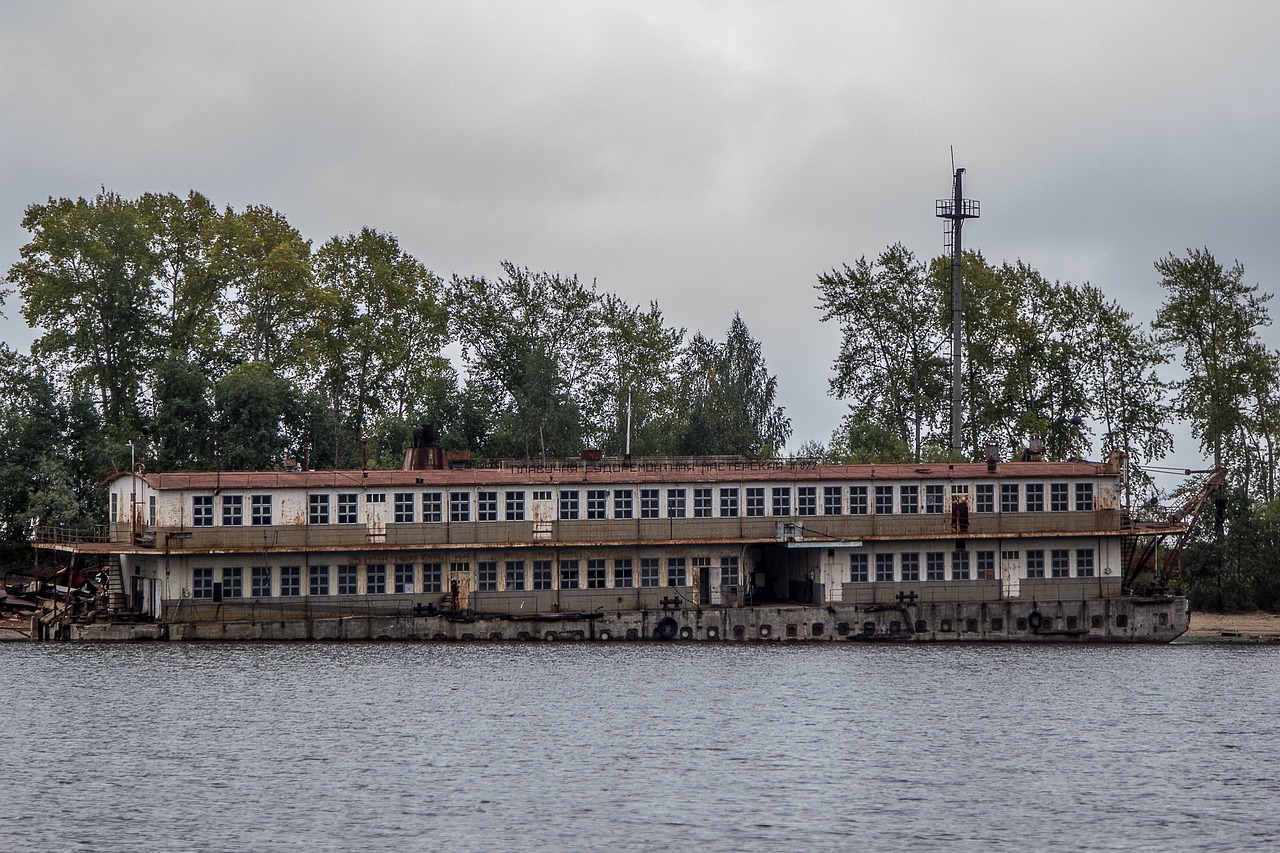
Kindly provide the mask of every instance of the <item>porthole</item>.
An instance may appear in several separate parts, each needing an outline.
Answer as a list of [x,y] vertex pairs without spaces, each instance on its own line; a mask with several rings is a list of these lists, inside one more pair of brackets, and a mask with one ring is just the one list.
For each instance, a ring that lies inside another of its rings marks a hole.
[[1028,620],[1024,617],[1020,617],[1016,619],[1016,629],[1020,631],[1026,631],[1028,627]]
[[889,634],[897,634],[901,632],[902,627],[900,622],[896,620],[891,620],[889,626]]
[[965,631],[971,633],[977,632],[978,628],[978,623],[977,619],[971,619],[966,619],[965,626]]
[[915,623],[915,633],[925,633],[929,630],[925,620],[917,620]]
[[843,636],[847,636],[849,632],[849,622],[838,622],[836,630],[838,635]]
[[811,630],[812,636],[822,636],[825,629],[824,623],[812,623]]
[[1041,628],[1041,630],[1051,630],[1053,626],[1053,617],[1043,617]]
[[1078,630],[1078,617],[1074,616],[1068,616],[1066,619],[1066,624],[1067,630]]
[[1164,626],[1168,625],[1168,613],[1158,613],[1158,619],[1159,625]]
[[1115,623],[1117,628],[1123,628],[1127,627],[1128,623],[1128,616],[1125,614],[1121,614],[1116,616]]
[[707,638],[713,640],[718,639],[719,633],[718,628],[714,626],[709,626],[706,630]]
[[1003,619],[999,617],[990,619],[990,627],[992,631],[997,632],[1003,631]]
[[733,628],[733,634],[735,638],[739,640],[744,639],[745,635],[745,626],[741,625],[735,625]]
[[772,631],[771,625],[767,624],[762,624],[758,630],[759,636],[766,639],[771,637]]
[[685,626],[680,629],[679,634],[680,639],[685,640],[690,640],[693,636],[693,629],[687,626]]
[[786,627],[786,637],[793,638],[798,636],[798,627],[794,624],[788,624]]
[[948,633],[952,631],[952,624],[950,620],[942,620],[940,623],[939,629],[941,632]]
[[1093,614],[1091,617],[1091,628],[1096,629],[1101,629],[1103,626],[1103,618],[1101,614]]
[[863,631],[864,635],[868,636],[875,635],[877,628],[876,623],[873,621],[867,621],[863,623]]

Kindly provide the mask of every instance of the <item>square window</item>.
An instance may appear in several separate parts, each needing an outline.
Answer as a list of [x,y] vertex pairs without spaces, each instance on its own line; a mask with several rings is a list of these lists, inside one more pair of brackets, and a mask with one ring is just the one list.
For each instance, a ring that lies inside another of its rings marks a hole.
[[562,490],[560,493],[560,505],[559,515],[561,520],[579,520],[579,509],[580,493],[576,490]]
[[791,491],[789,487],[774,487],[772,490],[772,508],[774,517],[785,517],[790,516]]
[[308,523],[312,525],[328,525],[330,521],[330,496],[326,494],[310,494],[308,498]]
[[579,585],[579,562],[575,559],[567,559],[560,562],[560,589],[567,590],[578,589]]
[[586,495],[586,508],[588,520],[603,520],[607,518],[607,512],[608,490],[599,489],[601,490],[587,490]]
[[660,490],[656,488],[640,489],[640,517],[643,519],[656,519],[660,517]]
[[476,505],[476,517],[478,522],[492,522],[498,520],[498,493],[494,491],[478,491]]
[[302,596],[301,588],[302,566],[282,566],[280,573],[280,596],[291,597]]
[[394,498],[393,509],[394,513],[393,518],[395,523],[413,523],[416,521],[415,508],[416,501],[413,493],[395,493]]
[[695,488],[693,491],[693,516],[696,518],[708,518],[712,517],[712,488]]
[[194,527],[211,527],[214,523],[214,514],[213,495],[192,497],[192,523]]
[[619,559],[614,561],[614,588],[629,588],[634,587],[633,564],[631,559]]
[[470,522],[470,492],[450,492],[449,500],[450,504],[450,522]]
[[222,524],[225,526],[239,526],[243,524],[243,497],[240,495],[224,495],[222,498]]
[[640,586],[646,588],[655,588],[660,586],[660,560],[657,558],[641,558],[640,563]]
[[682,557],[672,557],[667,559],[667,586],[674,587],[682,587],[687,586],[686,559]]
[[842,514],[843,510],[843,506],[844,490],[842,486],[823,486],[823,515],[833,516]]
[[860,583],[869,581],[869,559],[867,553],[852,553],[850,556],[850,583]]
[[765,516],[765,489],[762,487],[746,487],[745,512],[746,517],[761,517]]
[[439,593],[443,591],[443,564],[438,562],[423,563],[423,593]]
[[525,520],[525,491],[507,491],[504,496],[505,502],[505,520],[511,522],[516,522]]
[[414,564],[410,563],[396,563],[393,569],[393,591],[397,594],[411,594],[415,592]]
[[424,523],[439,523],[443,521],[443,496],[441,492],[425,492],[422,496],[422,519]]
[[272,566],[253,566],[251,570],[251,592],[253,597],[268,597],[272,596],[273,578]]
[[629,519],[633,518],[633,489],[614,489],[614,519]]
[[357,524],[359,520],[358,507],[358,495],[354,493],[337,494],[337,524]]
[[387,586],[386,568],[384,564],[371,564],[366,566],[366,594],[386,594]]
[[322,596],[329,595],[330,583],[329,567],[326,565],[322,566],[310,566],[308,571],[309,589],[309,595],[314,596]]
[[815,516],[817,513],[817,486],[799,486],[797,489],[797,516]]
[[1027,512],[1043,512],[1045,509],[1044,483],[1030,483],[1025,485],[1025,499]]
[[669,488],[667,491],[667,496],[668,518],[686,518],[686,489],[682,488]]

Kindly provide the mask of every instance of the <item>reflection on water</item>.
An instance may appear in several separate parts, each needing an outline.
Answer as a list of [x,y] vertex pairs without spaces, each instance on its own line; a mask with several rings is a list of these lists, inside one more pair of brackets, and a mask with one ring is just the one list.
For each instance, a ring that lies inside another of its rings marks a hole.
[[5,849],[412,850],[933,850],[946,843],[963,850],[1245,850],[1280,844],[1280,721],[1280,648],[1189,645],[1163,647],[831,646],[699,646],[613,643],[523,645],[359,644],[83,646],[9,644],[0,649],[10,814],[30,816],[7,824]]

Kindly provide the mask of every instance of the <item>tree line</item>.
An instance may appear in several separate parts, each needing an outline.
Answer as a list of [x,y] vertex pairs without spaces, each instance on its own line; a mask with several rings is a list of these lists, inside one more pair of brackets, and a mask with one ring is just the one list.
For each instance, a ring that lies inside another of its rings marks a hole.
[[[202,195],[144,194],[132,200],[104,190],[92,199],[53,199],[29,206],[21,223],[30,236],[6,277],[22,298],[22,316],[39,334],[27,356],[0,344],[0,540],[20,550],[37,524],[86,525],[103,519],[102,478],[139,461],[158,469],[269,469],[306,456],[313,467],[395,467],[418,422],[437,423],[445,447],[468,448],[478,457],[564,458],[590,445],[620,455],[628,438],[635,456],[725,454],[770,457],[782,453],[793,431],[758,342],[736,313],[721,340],[669,324],[656,302],[636,306],[577,277],[502,263],[500,276],[440,276],[402,249],[394,235],[368,228],[315,245],[269,206],[221,207]],[[1198,600],[1235,607],[1279,603],[1280,519],[1275,490],[1280,414],[1280,354],[1261,343],[1269,296],[1246,282],[1241,264],[1222,265],[1204,248],[1154,262],[1165,300],[1146,326],[1095,285],[1053,281],[1022,261],[993,263],[973,251],[964,257],[964,457],[981,458],[990,443],[1009,459],[1041,435],[1047,458],[1100,457],[1124,449],[1136,463],[1137,511],[1158,491],[1143,469],[1172,451],[1171,422],[1185,418],[1206,458],[1233,471],[1222,537],[1207,527],[1186,554],[1187,576]],[[808,442],[798,453],[837,462],[949,459],[950,284],[948,259],[923,260],[898,243],[817,277],[820,318],[840,327],[841,345],[833,360],[830,393],[849,405],[828,443]]]

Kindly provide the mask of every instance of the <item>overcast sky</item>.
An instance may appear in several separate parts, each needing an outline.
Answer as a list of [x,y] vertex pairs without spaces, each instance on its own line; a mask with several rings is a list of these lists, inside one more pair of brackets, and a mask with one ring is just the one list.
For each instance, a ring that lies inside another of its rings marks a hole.
[[[965,229],[965,242],[996,262],[1021,258],[1052,279],[1093,282],[1147,322],[1162,298],[1152,261],[1195,245],[1244,264],[1247,279],[1273,292],[1280,267],[1280,50],[1280,2],[743,3],[719,2],[78,3],[0,1],[0,260],[7,271],[28,235],[19,226],[25,207],[51,197],[199,190],[220,206],[259,203],[278,209],[314,243],[368,226],[390,232],[437,274],[496,274],[503,258],[539,270],[574,273],[637,304],[657,300],[671,323],[721,338],[737,310],[762,344],[795,430],[791,450],[808,438],[828,439],[845,407],[826,393],[839,335],[816,311],[816,275],[900,240],[922,258],[940,254],[944,232],[933,201],[950,193],[951,146],[983,216]],[[33,337],[10,296],[0,339],[23,350]],[[1199,464],[1196,449],[1182,437],[1178,464]]]

